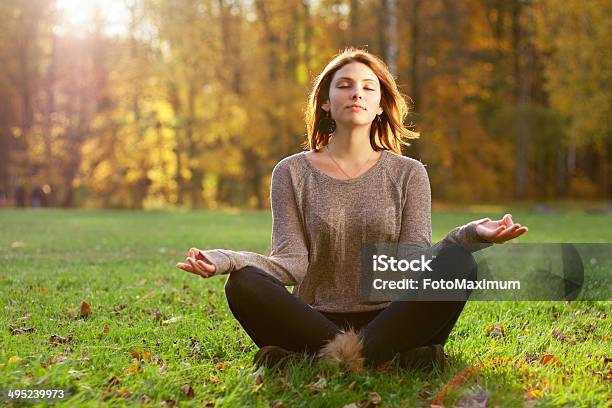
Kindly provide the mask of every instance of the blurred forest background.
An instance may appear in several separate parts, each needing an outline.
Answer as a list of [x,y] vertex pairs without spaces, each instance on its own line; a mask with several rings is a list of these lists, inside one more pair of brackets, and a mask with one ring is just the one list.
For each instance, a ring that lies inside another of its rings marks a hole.
[[267,208],[271,168],[282,158],[299,151],[305,138],[304,109],[312,81],[333,55],[348,46],[364,47],[383,58],[395,74],[402,91],[414,101],[410,120],[422,137],[404,152],[428,165],[434,200],[464,203],[497,203],[507,201],[612,200],[612,144],[611,49],[612,3],[608,0],[264,0],[1,0],[0,39],[0,201],[4,204],[129,208],[215,208],[220,207]]

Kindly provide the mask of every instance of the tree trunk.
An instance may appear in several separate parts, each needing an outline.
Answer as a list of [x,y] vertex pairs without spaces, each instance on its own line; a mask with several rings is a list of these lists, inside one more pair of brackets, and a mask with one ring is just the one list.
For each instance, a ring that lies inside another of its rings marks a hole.
[[[514,62],[514,74],[516,79],[517,107],[515,134],[514,140],[515,144],[515,161],[516,165],[515,174],[515,197],[519,199],[526,199],[527,191],[528,163],[528,148],[527,144],[530,137],[531,124],[529,122],[529,115],[526,114],[526,108],[529,104],[531,99],[532,71],[533,62],[532,59],[532,48],[527,30],[524,30],[521,21],[522,7],[520,1],[516,0],[513,4],[513,18],[512,22],[513,36]],[[523,56],[523,50],[525,60],[524,69],[521,69],[521,60]]]
[[[413,112],[411,122],[415,122],[418,112],[418,108],[422,102],[421,99],[421,90],[419,66],[420,40],[419,36],[420,26],[420,16],[421,0],[412,0],[412,6],[410,20],[411,27],[410,48],[410,58],[411,64],[410,69],[411,87],[410,96],[413,102],[412,107]],[[410,156],[418,160],[422,160],[422,153],[419,139],[415,139],[411,141],[410,152]]]
[[397,54],[398,50],[397,39],[397,0],[386,0],[387,16],[388,21],[387,30],[387,43],[386,60],[385,60],[392,75],[397,76]]

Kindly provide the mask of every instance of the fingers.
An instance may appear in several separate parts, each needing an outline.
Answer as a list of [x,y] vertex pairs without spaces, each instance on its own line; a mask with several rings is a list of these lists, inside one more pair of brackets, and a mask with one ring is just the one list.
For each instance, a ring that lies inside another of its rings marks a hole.
[[208,264],[200,260],[196,260],[195,258],[188,257],[187,259],[191,266],[195,269],[200,272],[201,276],[208,277],[212,275],[215,271],[216,269],[214,265]]
[[510,228],[506,228],[491,239],[491,241],[498,243],[502,243],[508,241],[517,237],[523,234],[528,231],[528,228],[520,225],[521,224],[513,224]]
[[186,263],[177,263],[176,266],[178,268],[194,274],[199,275],[201,274],[198,271],[194,270],[192,266],[190,264]]
[[209,277],[214,274],[215,269],[211,270],[213,271],[203,269],[199,266],[193,258],[187,258],[188,263],[182,263],[180,262],[176,264],[177,269],[178,268],[197,275],[203,277]]
[[504,216],[502,219],[502,224],[507,225],[505,226],[510,227],[514,224],[512,219],[512,215],[508,213],[504,215]]
[[188,256],[198,260],[206,261],[206,259],[203,255],[200,249],[196,248],[192,248],[189,250],[189,254]]

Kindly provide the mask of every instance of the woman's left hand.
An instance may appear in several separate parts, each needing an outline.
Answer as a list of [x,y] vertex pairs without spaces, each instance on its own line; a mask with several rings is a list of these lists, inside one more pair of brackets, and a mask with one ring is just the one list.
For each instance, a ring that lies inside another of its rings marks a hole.
[[500,244],[515,238],[523,234],[528,231],[528,227],[513,223],[512,216],[511,214],[507,214],[500,220],[493,221],[487,218],[485,219],[486,221],[481,223],[476,226],[476,231],[480,238],[488,242]]

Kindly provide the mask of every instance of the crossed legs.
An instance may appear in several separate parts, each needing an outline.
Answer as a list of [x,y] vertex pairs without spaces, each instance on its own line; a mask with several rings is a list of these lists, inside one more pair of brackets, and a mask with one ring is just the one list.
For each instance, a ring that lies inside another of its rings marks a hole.
[[[382,311],[344,314],[339,313],[329,314],[319,312],[289,292],[279,280],[261,270],[249,266],[231,273],[225,285],[225,290],[230,310],[254,342],[260,347],[275,345],[291,351],[313,353],[318,351],[343,331],[344,327],[338,322],[347,322],[360,331],[360,339],[363,345],[362,355],[367,363],[379,363],[391,360],[396,353],[422,346],[445,343],[464,306],[465,301],[395,301]],[[476,263],[470,253],[458,247],[452,247],[448,250],[443,250],[432,263],[433,269],[438,274],[447,278],[463,277],[474,280],[476,276]]]

